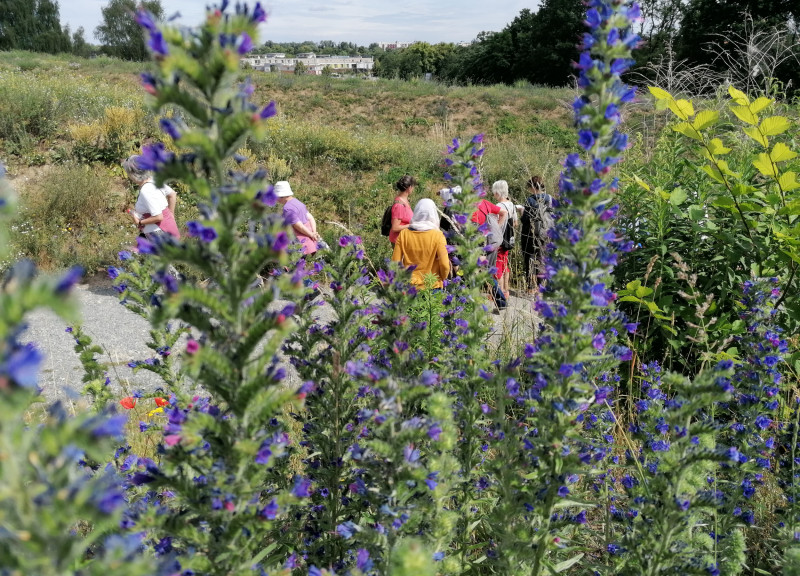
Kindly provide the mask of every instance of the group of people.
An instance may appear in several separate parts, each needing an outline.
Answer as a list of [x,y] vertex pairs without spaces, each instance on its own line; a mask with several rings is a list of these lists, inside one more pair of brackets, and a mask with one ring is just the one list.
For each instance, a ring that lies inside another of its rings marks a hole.
[[[529,195],[524,205],[516,205],[509,199],[509,185],[504,179],[492,184],[494,203],[485,198],[480,200],[471,216],[471,221],[482,227],[490,219],[497,219],[491,224],[497,236],[488,254],[495,267],[492,293],[499,310],[504,308],[510,289],[509,251],[517,245],[522,253],[525,277],[534,292],[538,286],[538,279],[543,271],[543,260],[548,240],[547,235],[553,199],[546,191],[541,177],[535,175],[527,183]],[[401,262],[405,267],[414,266],[411,280],[414,285],[425,286],[425,276],[431,273],[439,277],[433,288],[441,288],[453,269],[448,252],[445,234],[458,227],[449,216],[449,207],[460,188],[444,188],[440,192],[445,208],[441,218],[434,202],[427,198],[420,199],[412,210],[409,198],[417,184],[413,177],[405,175],[395,185],[397,192],[391,211],[391,227],[389,238],[394,246],[392,260]],[[500,242],[500,238],[520,238],[519,242]]]
[[[495,181],[491,188],[495,203],[483,198],[478,202],[470,220],[482,227],[488,221],[496,236],[520,240],[501,242],[495,237],[488,255],[495,268],[492,293],[499,310],[504,308],[510,287],[509,250],[518,245],[522,253],[525,277],[533,289],[537,287],[547,243],[547,215],[552,208],[553,198],[546,192],[541,177],[535,176],[527,182],[529,195],[524,205],[515,205],[509,198],[509,186],[505,180]],[[440,290],[454,271],[445,234],[457,233],[459,226],[452,220],[450,210],[454,197],[462,191],[457,186],[440,190],[439,194],[444,204],[442,217],[433,199],[425,198],[419,200],[412,210],[410,199],[418,183],[412,176],[404,175],[394,184],[397,192],[391,208],[391,225],[389,239],[393,246],[392,260],[413,268],[411,282],[418,287],[426,287],[426,276],[432,274],[436,279],[431,288]],[[121,163],[128,177],[140,189],[134,208],[128,212],[142,235],[154,243],[168,236],[181,239],[175,219],[176,192],[168,186],[156,187],[151,174],[139,167],[137,156],[132,156]],[[296,198],[288,181],[281,181],[274,184],[273,192],[282,206],[285,223],[291,227],[305,256],[313,254],[324,245],[314,218],[305,205]]]

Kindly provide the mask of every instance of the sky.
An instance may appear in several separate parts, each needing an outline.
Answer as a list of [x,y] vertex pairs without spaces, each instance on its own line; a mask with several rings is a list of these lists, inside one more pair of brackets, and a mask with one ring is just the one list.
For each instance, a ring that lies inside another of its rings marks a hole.
[[[534,0],[504,0],[495,3],[479,0],[268,0],[262,3],[270,14],[267,24],[262,30],[261,39],[279,42],[332,40],[336,42],[352,42],[366,46],[373,42],[422,41],[433,43],[471,41],[482,31],[501,31],[524,8],[535,10],[538,2]],[[68,24],[73,32],[82,25],[87,41],[95,43],[94,30],[102,21],[101,8],[108,4],[108,0],[59,0],[62,26]],[[182,17],[176,22],[193,27],[204,18],[206,2],[202,0],[160,0],[167,17],[179,11]]]

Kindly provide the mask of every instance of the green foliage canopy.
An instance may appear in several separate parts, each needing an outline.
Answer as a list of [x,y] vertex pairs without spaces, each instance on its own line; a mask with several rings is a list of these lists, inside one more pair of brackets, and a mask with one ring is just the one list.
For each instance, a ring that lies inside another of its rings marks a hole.
[[[144,61],[149,57],[141,28],[133,19],[133,15],[137,8],[136,0],[111,0],[102,10],[103,23],[96,28],[94,32],[95,37],[104,44],[104,49],[108,54],[125,60]],[[141,3],[141,6],[152,14],[157,21],[163,19],[164,13],[160,0],[147,0]]]

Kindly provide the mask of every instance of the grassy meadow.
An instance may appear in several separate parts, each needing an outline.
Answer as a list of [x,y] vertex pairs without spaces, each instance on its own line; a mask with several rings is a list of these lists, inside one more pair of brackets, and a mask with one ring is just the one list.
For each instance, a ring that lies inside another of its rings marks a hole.
[[[421,183],[415,196],[433,196],[443,185],[442,151],[453,136],[468,137],[480,132],[486,133],[486,149],[482,169],[486,181],[508,179],[514,199],[522,199],[524,181],[534,174],[542,174],[554,189],[562,157],[572,144],[572,90],[545,88],[522,83],[513,86],[459,87],[421,81],[400,81],[282,75],[243,70],[256,87],[255,102],[277,101],[279,112],[263,142],[250,142],[240,152],[248,158],[247,165],[261,164],[269,170],[273,180],[289,179],[297,196],[310,207],[328,240],[342,231],[334,221],[363,236],[370,256],[379,259],[389,255],[389,242],[379,234],[380,216],[393,197],[392,183],[405,172],[415,175]],[[135,230],[123,212],[137,194],[124,177],[118,160],[138,151],[143,143],[163,139],[137,77],[149,64],[123,62],[107,58],[85,59],[7,51],[0,63],[0,160],[5,163],[23,211],[11,234],[15,257],[32,257],[42,268],[59,268],[78,263],[94,271],[113,261],[117,251],[135,241]],[[179,190],[178,224],[194,219],[196,212],[190,190]]]

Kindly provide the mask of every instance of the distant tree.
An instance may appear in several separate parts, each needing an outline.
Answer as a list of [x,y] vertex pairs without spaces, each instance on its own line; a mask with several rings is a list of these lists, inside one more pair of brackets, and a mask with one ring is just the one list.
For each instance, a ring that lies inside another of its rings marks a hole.
[[160,0],[145,0],[139,3],[135,0],[110,0],[109,4],[101,9],[103,21],[94,31],[94,35],[103,45],[104,51],[110,55],[126,60],[143,61],[149,57],[142,30],[132,17],[139,5],[153,14],[156,19],[163,19],[164,11]]
[[735,35],[744,36],[746,22],[744,14],[749,13],[756,31],[777,27],[784,28],[791,22],[796,23],[800,22],[800,3],[796,0],[726,0],[722,2],[715,0],[689,0],[680,23],[680,30],[677,37],[676,50],[678,58],[686,59],[695,64],[714,63],[715,55],[704,49],[712,42],[720,40],[720,35]]
[[327,66],[324,66],[321,72],[321,75],[325,77],[331,77],[333,73],[333,69],[329,65],[325,65]]
[[5,50],[15,49],[54,53],[70,51],[71,47],[69,32],[61,27],[59,15],[59,3],[52,0],[0,0],[0,49]]
[[307,71],[307,67],[303,62],[299,61],[295,64],[294,73],[296,75],[302,75],[306,73]]
[[85,32],[83,27],[79,27],[72,35],[72,52],[74,55],[86,58],[90,56],[92,51],[92,47],[85,39]]

